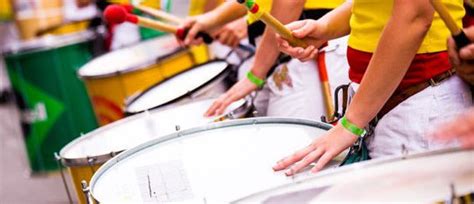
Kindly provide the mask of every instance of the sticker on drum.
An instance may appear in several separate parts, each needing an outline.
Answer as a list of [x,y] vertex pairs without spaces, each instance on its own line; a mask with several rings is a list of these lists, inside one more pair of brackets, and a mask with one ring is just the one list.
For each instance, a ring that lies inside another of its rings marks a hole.
[[451,197],[450,185],[453,184],[456,196],[465,195],[474,191],[474,151],[465,151],[457,149],[449,149],[415,154],[401,157],[396,156],[361,162],[319,173],[314,177],[295,183],[285,184],[275,188],[269,188],[259,192],[255,192],[232,202],[233,203],[273,203],[277,202],[282,204],[305,203],[350,202],[391,202],[432,203],[444,201]]
[[150,140],[181,130],[195,127],[217,121],[244,117],[251,109],[251,101],[243,99],[232,103],[227,109],[223,115],[215,117],[207,118],[203,117],[206,108],[210,106],[215,99],[207,99],[172,108],[163,108],[129,117],[113,123],[93,131],[73,141],[60,150],[60,158],[64,166],[68,167],[71,176],[79,199],[83,198],[80,182],[83,180],[89,181],[95,171],[104,163],[119,153],[125,150],[133,147]]
[[225,80],[231,70],[231,65],[224,61],[219,60],[215,60],[197,66],[166,80],[159,83],[151,87],[142,93],[126,101],[126,113],[130,115],[153,109],[171,104],[182,104],[188,101],[207,98],[216,97],[223,93],[228,89],[228,85]]
[[[251,118],[211,124],[174,133],[148,142],[122,153],[102,166],[91,180],[90,187],[92,197],[102,203],[132,203],[165,202],[205,203],[210,202],[227,203],[238,198],[267,188],[297,181],[310,175],[309,170],[294,177],[286,177],[283,172],[274,172],[271,167],[276,161],[297,149],[306,146],[315,138],[325,133],[332,126],[307,120],[283,118]],[[331,162],[333,166],[337,166],[345,155],[339,155],[338,159]]]

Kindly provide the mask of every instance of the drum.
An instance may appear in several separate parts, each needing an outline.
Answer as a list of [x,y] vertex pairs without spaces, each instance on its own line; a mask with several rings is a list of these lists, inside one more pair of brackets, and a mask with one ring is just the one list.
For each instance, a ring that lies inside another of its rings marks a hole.
[[200,48],[190,49],[192,50],[181,48],[178,44],[174,36],[169,35],[146,41],[133,46],[115,51],[97,58],[87,64],[79,70],[79,76],[83,79],[85,83],[94,108],[95,114],[101,126],[124,117],[123,112],[124,100],[131,95],[136,94],[142,91],[156,83],[173,76],[199,63],[207,61],[207,53],[204,57]]
[[[286,177],[283,172],[274,172],[271,167],[275,162],[296,149],[306,146],[315,138],[326,132],[331,127],[326,124],[306,120],[283,118],[250,118],[216,123],[177,132],[148,142],[126,151],[107,162],[94,175],[90,183],[90,192],[93,199],[101,203],[147,203],[174,202],[197,203],[227,203],[244,195],[274,186],[295,182],[310,175],[309,171],[293,177]],[[343,155],[336,160],[332,161],[332,165],[338,165]]]
[[59,156],[63,165],[67,167],[70,174],[79,200],[85,204],[84,194],[82,193],[81,180],[89,181],[95,171],[105,162],[124,150],[128,149],[147,141],[179,130],[194,127],[216,121],[226,120],[236,118],[240,118],[247,114],[251,108],[251,102],[248,100],[240,100],[233,103],[222,116],[210,118],[204,118],[203,115],[207,107],[209,107],[214,99],[208,99],[191,103],[178,107],[164,109],[160,109],[126,118],[93,131],[73,141],[62,149]]
[[175,106],[195,100],[216,97],[223,93],[228,89],[230,85],[226,79],[232,70],[232,66],[227,63],[227,62],[219,60],[215,60],[197,66],[182,73],[176,76],[161,82],[151,87],[142,93],[127,100],[125,112],[130,115],[157,108],[171,105]]
[[[453,149],[414,154],[403,157],[394,157],[363,162],[354,164],[329,171],[323,172],[314,177],[298,183],[285,185],[251,194],[232,203],[276,203],[298,203],[359,202],[363,203],[372,202],[388,202],[433,203],[447,200],[474,192],[474,150],[466,151]],[[455,194],[450,194],[452,189]]]
[[83,83],[75,74],[79,68],[92,58],[92,54],[90,50],[91,41],[95,36],[90,32],[81,32],[76,34],[60,36],[51,36],[11,45],[4,53],[7,70],[16,96],[16,101],[21,113],[21,121],[25,144],[30,166],[33,172],[41,172],[51,170],[57,170],[58,166],[53,157],[53,153],[77,137],[83,132],[91,131],[97,127],[97,123]]

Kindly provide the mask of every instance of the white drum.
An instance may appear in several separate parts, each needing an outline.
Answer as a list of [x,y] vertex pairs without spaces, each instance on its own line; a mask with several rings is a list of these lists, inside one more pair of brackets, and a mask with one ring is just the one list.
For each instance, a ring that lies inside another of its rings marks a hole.
[[[254,193],[233,202],[234,203],[303,203],[316,203],[341,202],[346,203],[350,202],[373,203],[389,202],[432,203],[446,201],[453,197],[459,197],[474,192],[474,150],[466,151],[454,149],[444,150],[415,154],[404,157],[395,157],[374,160],[358,163],[321,173],[314,177],[298,183],[288,184]],[[453,196],[450,188],[453,184]]]
[[[215,60],[197,66],[153,86],[137,96],[130,98],[126,103],[126,114],[134,114],[172,104],[174,105],[183,104],[190,101],[201,99],[216,97],[223,93],[228,89],[230,84],[226,83],[226,78],[232,70],[230,65],[227,62],[219,60]],[[204,110],[208,108],[207,106]]]
[[89,181],[95,171],[105,162],[124,150],[131,148],[145,142],[177,131],[181,129],[185,129],[207,124],[211,122],[244,117],[251,109],[251,102],[248,100],[239,100],[230,105],[223,115],[217,117],[207,118],[202,117],[206,109],[210,106],[215,99],[208,99],[187,104],[179,107],[160,109],[151,112],[147,112],[123,119],[98,129],[78,138],[70,143],[61,150],[59,156],[64,166],[68,167],[78,198],[84,202],[81,187],[81,180]]
[[[91,180],[90,189],[92,198],[101,203],[158,203],[162,202],[205,203],[227,203],[242,196],[271,187],[294,182],[310,175],[309,170],[295,177],[286,177],[283,172],[273,172],[272,167],[275,162],[297,149],[305,146],[315,138],[326,132],[330,127],[329,125],[306,120],[277,118],[253,118],[217,123],[178,132],[146,143],[122,153],[102,166]],[[340,164],[343,154],[336,160],[332,161],[332,166]]]

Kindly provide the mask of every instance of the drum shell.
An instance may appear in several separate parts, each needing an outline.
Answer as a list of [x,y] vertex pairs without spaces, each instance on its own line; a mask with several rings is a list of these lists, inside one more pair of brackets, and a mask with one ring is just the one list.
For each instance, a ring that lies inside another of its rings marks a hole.
[[93,175],[99,168],[102,164],[94,164],[96,165],[86,166],[75,166],[67,167],[68,172],[71,178],[78,201],[78,203],[87,203],[82,189],[81,182],[84,181],[89,182]]
[[140,67],[131,68],[125,71],[103,76],[81,76],[85,84],[95,112],[97,120],[101,126],[108,124],[124,117],[123,111],[124,107],[124,102],[126,98],[135,94],[140,93],[147,88],[163,80],[171,77],[190,68],[191,67],[208,59],[202,53],[207,53],[206,47],[188,50],[180,49],[167,56],[157,59],[157,63]]
[[16,95],[16,101],[22,115],[21,120],[27,154],[32,172],[40,172],[58,169],[57,164],[52,156],[54,152],[84,132],[88,132],[97,127],[97,123],[83,83],[77,77],[75,73],[79,68],[92,58],[90,50],[90,42],[95,36],[87,31],[68,36],[54,37],[49,37],[22,43],[6,50],[4,56],[12,87]]

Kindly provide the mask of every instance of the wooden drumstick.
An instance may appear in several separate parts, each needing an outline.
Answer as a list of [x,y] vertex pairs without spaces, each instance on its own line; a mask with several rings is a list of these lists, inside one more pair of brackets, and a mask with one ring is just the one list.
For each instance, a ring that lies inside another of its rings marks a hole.
[[[272,27],[275,31],[289,42],[293,46],[305,48],[309,45],[301,39],[295,38],[292,34],[290,30],[285,27],[282,23],[266,12],[259,11],[259,6],[252,0],[237,0],[240,4],[244,4],[249,11],[254,14],[268,26]],[[320,77],[322,91],[324,99],[324,102],[326,106],[326,117],[329,121],[333,121],[334,106],[332,102],[332,97],[331,93],[328,79],[326,66],[318,66]]]
[[460,49],[470,44],[471,42],[462,29],[457,25],[455,21],[450,14],[448,10],[445,6],[441,1],[442,0],[430,0],[431,3],[437,13],[438,13],[445,24],[450,31],[458,49]]
[[181,19],[175,16],[161,10],[156,9],[142,5],[135,5],[134,7],[143,12],[160,19],[177,24],[182,24],[183,22]]
[[289,29],[286,28],[282,23],[266,12],[262,11],[259,11],[259,7],[257,3],[256,3],[252,0],[236,0],[241,4],[245,4],[246,8],[252,13],[254,14],[263,22],[268,26],[272,27],[275,31],[285,39],[293,46],[306,48],[308,45],[302,40],[294,37]]
[[[173,25],[171,25],[161,22],[127,13],[127,10],[121,6],[117,5],[109,5],[104,12],[104,16],[107,22],[121,24],[119,23],[128,22],[133,23],[141,26],[158,30],[165,32],[172,33],[182,40],[184,40],[189,30],[179,28]],[[207,44],[212,43],[213,39],[211,36],[206,33],[200,32],[197,35],[197,37],[202,37]]]

